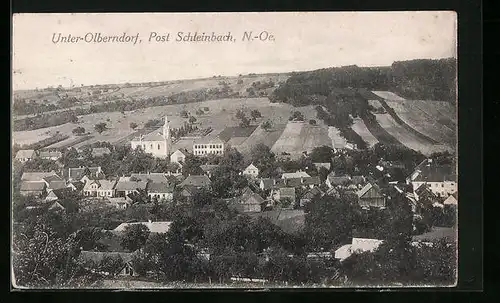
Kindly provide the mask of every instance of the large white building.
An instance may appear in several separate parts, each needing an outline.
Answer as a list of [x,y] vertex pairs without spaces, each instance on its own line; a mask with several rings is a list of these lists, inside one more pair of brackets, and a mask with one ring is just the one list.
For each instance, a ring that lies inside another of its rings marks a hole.
[[220,138],[216,137],[214,138],[204,138],[197,140],[193,143],[193,155],[198,156],[202,156],[210,154],[221,155],[224,153],[224,143]]
[[431,159],[427,159],[418,165],[414,172],[407,178],[407,182],[412,184],[414,191],[418,189],[421,185],[426,184],[433,193],[440,197],[448,197],[456,192],[458,187],[457,184],[456,168],[451,165],[441,165],[435,164]]
[[169,123],[166,115],[164,119],[164,124],[161,132],[154,132],[147,135],[134,138],[131,142],[132,149],[135,149],[139,147],[147,153],[149,153],[156,157],[161,158],[168,158],[171,152],[171,139]]

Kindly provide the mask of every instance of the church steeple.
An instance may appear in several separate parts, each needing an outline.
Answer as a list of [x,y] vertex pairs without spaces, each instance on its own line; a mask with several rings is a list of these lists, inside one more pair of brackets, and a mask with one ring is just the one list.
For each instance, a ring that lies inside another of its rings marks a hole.
[[163,135],[164,139],[169,140],[170,140],[170,129],[168,119],[166,115],[164,118],[163,133]]

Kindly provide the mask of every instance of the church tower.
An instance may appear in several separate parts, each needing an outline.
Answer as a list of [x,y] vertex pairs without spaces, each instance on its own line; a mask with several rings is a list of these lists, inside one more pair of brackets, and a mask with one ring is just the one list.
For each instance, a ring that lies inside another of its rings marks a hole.
[[163,129],[162,134],[165,141],[166,150],[166,154],[167,158],[170,154],[171,150],[171,140],[170,129],[168,119],[165,115]]

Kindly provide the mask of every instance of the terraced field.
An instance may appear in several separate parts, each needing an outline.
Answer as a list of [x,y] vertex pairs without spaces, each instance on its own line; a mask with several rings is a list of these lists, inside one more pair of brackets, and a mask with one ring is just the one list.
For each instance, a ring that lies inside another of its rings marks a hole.
[[426,101],[406,100],[404,101],[386,101],[387,103],[404,122],[417,131],[429,137],[438,142],[446,144],[450,146],[455,146],[456,140],[456,123],[455,108],[450,104],[446,102],[436,101]]
[[327,146],[331,146],[338,149],[339,148],[343,148],[346,146],[347,142],[347,140],[343,137],[340,134],[340,132],[336,127],[330,126],[328,128],[328,135],[331,141],[330,144],[326,144]]
[[414,150],[418,151],[425,155],[428,155],[434,152],[446,150],[447,149],[444,145],[435,144],[416,135],[408,130],[398,123],[388,114],[375,114],[377,121],[383,129],[384,129],[392,136],[397,140],[407,147]]
[[236,148],[243,154],[247,154],[251,151],[252,147],[258,144],[263,144],[271,148],[272,148],[275,143],[280,137],[284,130],[287,124],[275,124],[271,130],[267,131],[259,127],[244,141]]
[[300,122],[289,122],[286,126],[283,132],[279,138],[274,144],[270,151],[275,152],[273,153],[280,155],[284,152],[292,154],[298,153],[302,152],[301,148],[303,144],[303,138],[301,138],[302,129],[306,123]]
[[362,119],[358,118],[354,118],[353,120],[353,124],[351,127],[367,144],[370,147],[375,145],[378,141],[368,129]]
[[305,124],[299,137],[303,140],[303,144],[299,151],[305,151],[309,153],[316,147],[327,145],[325,146],[332,146],[332,141],[329,135],[328,129],[324,127],[320,126],[314,126],[307,124]]

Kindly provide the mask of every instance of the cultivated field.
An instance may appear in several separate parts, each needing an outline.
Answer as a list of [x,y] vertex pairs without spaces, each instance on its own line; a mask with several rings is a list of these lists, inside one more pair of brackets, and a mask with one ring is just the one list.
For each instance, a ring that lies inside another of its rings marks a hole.
[[300,153],[302,152],[301,148],[303,144],[305,138],[301,137],[302,129],[306,123],[303,122],[289,122],[286,126],[283,132],[279,138],[275,143],[271,149],[273,153],[280,155],[284,152],[292,154]]
[[367,144],[370,147],[375,145],[378,141],[368,129],[361,118],[354,118],[353,120],[353,124],[351,127]]
[[404,145],[411,149],[418,151],[425,155],[428,155],[434,152],[442,151],[447,148],[442,145],[436,145],[415,135],[399,124],[388,114],[375,114],[377,121],[380,125],[383,128],[392,136]]
[[309,153],[316,147],[322,146],[324,145],[332,147],[332,141],[330,137],[329,138],[329,133],[328,129],[322,126],[315,126],[307,124],[302,128],[302,130],[299,138],[303,138],[303,144],[300,151],[305,151]]
[[387,103],[404,122],[419,132],[437,141],[448,145],[454,147],[456,143],[456,120],[455,109],[449,102],[433,101],[422,101],[407,100],[403,101],[388,101]]
[[398,101],[404,101],[405,99],[392,92],[386,91],[372,91],[372,93],[385,100]]
[[327,146],[331,146],[335,148],[340,148],[340,149],[345,147],[347,143],[347,140],[343,137],[340,134],[340,132],[336,127],[330,126],[328,128],[328,135],[331,141],[330,140],[330,144],[326,144]]
[[263,144],[271,148],[272,148],[276,141],[278,140],[286,126],[286,124],[275,124],[268,132],[260,127],[259,127],[244,141],[236,148],[243,154],[247,154],[251,151],[252,147],[258,144]]

